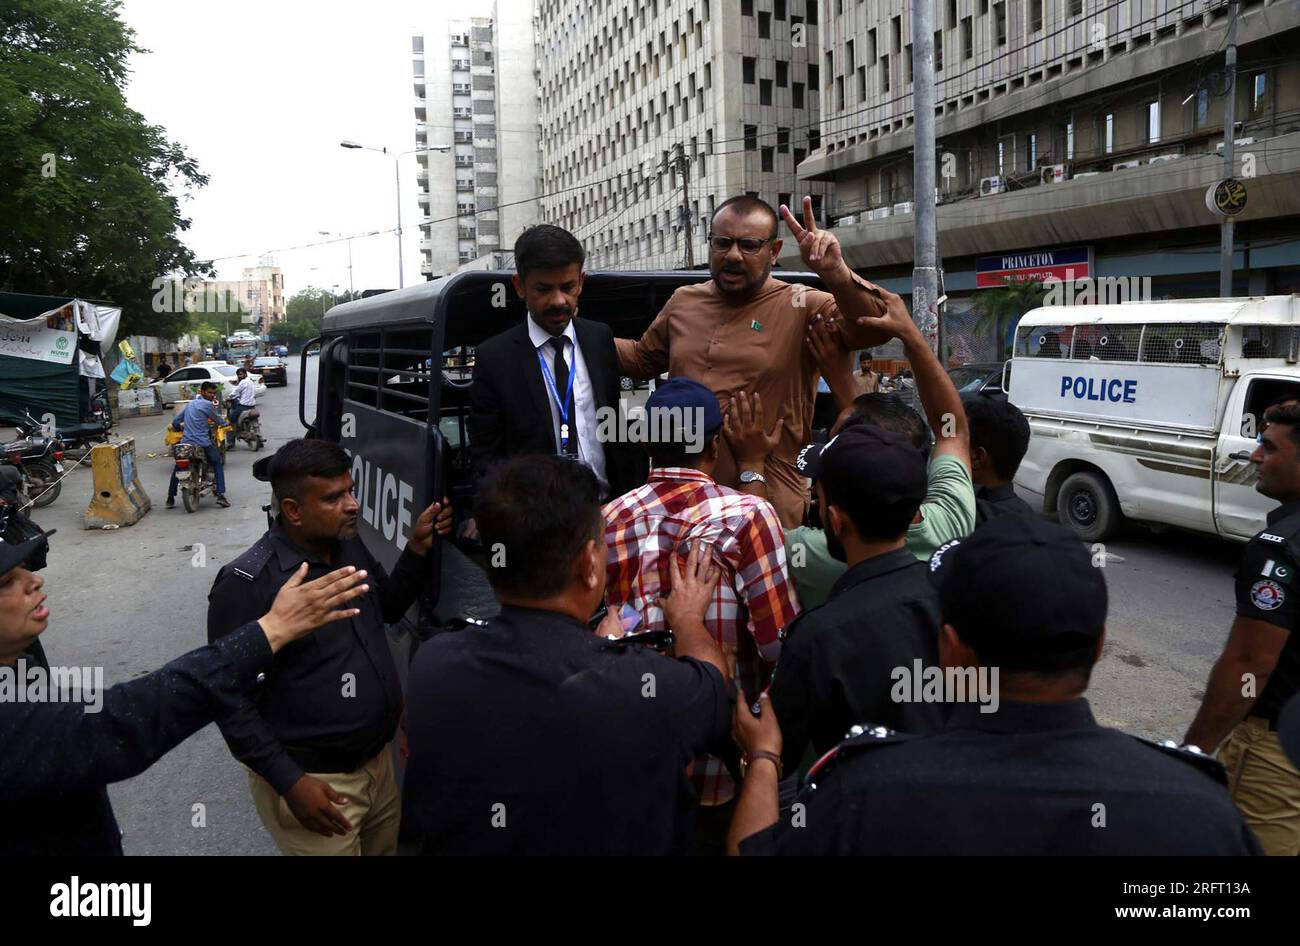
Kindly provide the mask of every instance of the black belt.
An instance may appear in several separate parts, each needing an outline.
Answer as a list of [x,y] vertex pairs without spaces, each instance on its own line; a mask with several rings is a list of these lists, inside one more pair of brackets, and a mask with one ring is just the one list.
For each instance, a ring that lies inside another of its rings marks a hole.
[[284,746],[286,752],[305,773],[335,774],[352,772],[358,769],[385,749],[390,739],[386,738],[372,748],[362,751],[339,749],[325,749],[297,746]]

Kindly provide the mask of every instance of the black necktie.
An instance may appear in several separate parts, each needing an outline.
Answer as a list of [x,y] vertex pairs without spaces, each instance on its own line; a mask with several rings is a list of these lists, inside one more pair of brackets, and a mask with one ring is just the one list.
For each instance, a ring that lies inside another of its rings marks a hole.
[[[557,399],[565,398],[569,381],[569,368],[564,355],[565,336],[551,338],[548,343],[554,348],[554,377]],[[568,429],[567,448],[564,444],[563,429],[565,422],[562,411],[561,422],[562,427],[560,445],[561,452],[574,457],[578,456],[576,413],[574,406],[574,399],[570,398],[566,402],[568,409]]]

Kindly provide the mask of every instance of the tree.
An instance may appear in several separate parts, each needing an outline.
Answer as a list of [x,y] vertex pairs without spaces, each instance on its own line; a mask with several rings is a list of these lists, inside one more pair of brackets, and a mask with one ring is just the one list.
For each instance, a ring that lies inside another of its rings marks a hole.
[[341,300],[326,289],[310,286],[290,296],[286,303],[286,321],[291,322],[306,320],[319,320],[328,309]]
[[1010,357],[1011,352],[1006,340],[1010,329],[1026,313],[1041,306],[1046,293],[1043,283],[1006,280],[1002,286],[980,290],[974,308],[980,313],[973,330],[978,334],[991,333],[995,343],[999,358]]
[[185,195],[209,181],[177,143],[125,104],[124,91],[130,54],[142,50],[134,43],[134,32],[120,20],[120,0],[5,0],[0,5],[0,189],[0,289],[106,300],[123,307],[121,336],[136,333],[176,338],[187,329],[185,312],[157,311],[153,304],[160,276],[210,274],[180,238],[191,222],[181,216],[173,185]]

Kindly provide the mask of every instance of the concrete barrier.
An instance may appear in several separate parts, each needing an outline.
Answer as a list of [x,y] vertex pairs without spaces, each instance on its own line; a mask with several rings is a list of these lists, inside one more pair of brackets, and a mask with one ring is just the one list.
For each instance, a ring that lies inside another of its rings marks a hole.
[[151,508],[151,503],[139,480],[136,462],[134,438],[126,438],[121,441],[93,446],[90,455],[94,492],[84,517],[84,529],[95,529],[110,525],[115,526],[131,525],[140,520]]

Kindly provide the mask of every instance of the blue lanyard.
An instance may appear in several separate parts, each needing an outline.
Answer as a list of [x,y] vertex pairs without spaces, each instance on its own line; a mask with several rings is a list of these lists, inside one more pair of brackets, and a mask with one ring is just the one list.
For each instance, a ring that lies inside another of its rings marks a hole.
[[[561,403],[552,373],[540,348],[537,354],[546,384],[550,393],[556,404],[561,419],[562,433],[567,431],[569,415],[569,406],[571,401],[574,379],[576,372],[576,365],[570,365],[565,396]],[[567,446],[568,437],[562,437],[563,446]]]

